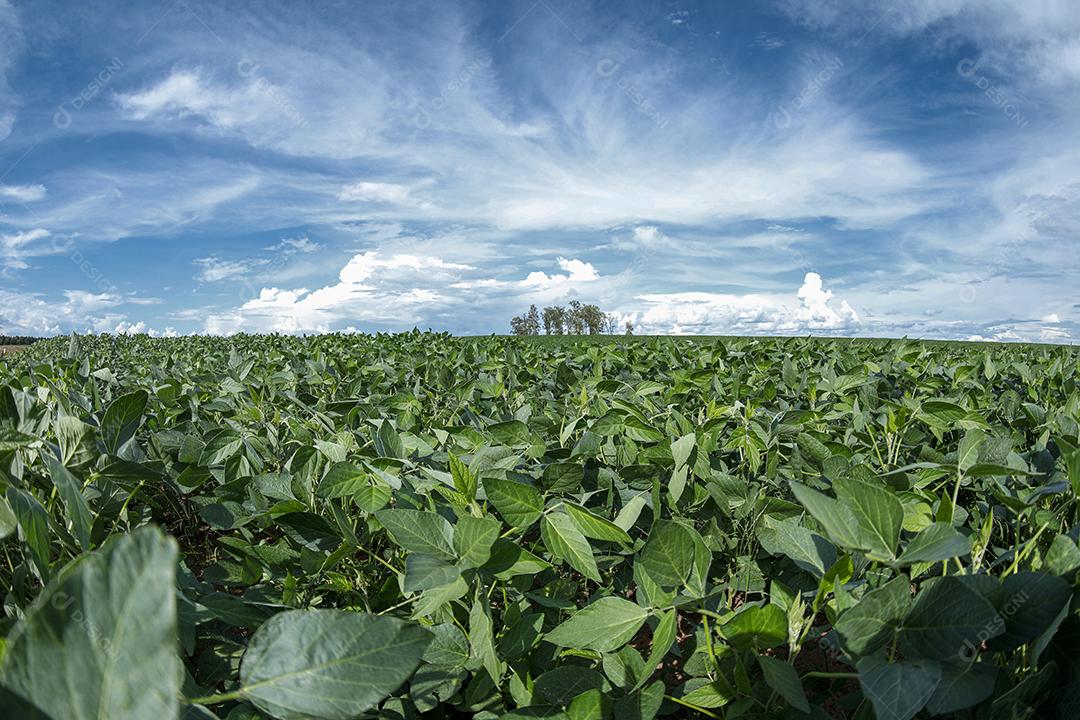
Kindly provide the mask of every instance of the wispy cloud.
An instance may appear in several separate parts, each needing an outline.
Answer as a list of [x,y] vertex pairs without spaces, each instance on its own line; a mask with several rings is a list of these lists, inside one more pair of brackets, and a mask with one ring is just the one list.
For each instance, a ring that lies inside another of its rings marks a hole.
[[0,203],[2,203],[5,199],[21,203],[27,203],[39,201],[45,198],[47,194],[45,186],[40,184],[24,185],[8,185],[0,184]]

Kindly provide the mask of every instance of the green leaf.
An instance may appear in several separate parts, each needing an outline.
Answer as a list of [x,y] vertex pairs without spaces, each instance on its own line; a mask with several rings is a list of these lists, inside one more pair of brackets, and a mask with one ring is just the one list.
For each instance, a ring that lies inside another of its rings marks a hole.
[[671,447],[672,456],[676,468],[687,465],[691,454],[695,446],[696,438],[694,433],[689,433],[672,442]]
[[993,692],[998,670],[995,666],[985,663],[975,663],[968,666],[957,667],[944,665],[941,680],[933,694],[927,703],[926,708],[932,715],[942,715],[959,711],[973,706],[988,698]]
[[654,720],[659,711],[664,699],[664,686],[662,682],[657,681],[640,690],[616,699],[614,703],[613,717],[619,720]]
[[842,612],[833,625],[845,648],[855,655],[869,654],[882,647],[893,638],[910,604],[910,582],[907,576],[900,575],[879,588],[867,592],[857,605]]
[[[1043,569],[1053,575],[1064,576],[1080,569],[1080,548],[1075,541],[1065,535],[1057,535],[1046,553],[1043,558]],[[0,537],[4,536],[0,532]]]
[[377,452],[383,457],[401,459],[406,457],[403,443],[398,433],[393,426],[388,420],[383,420],[379,427],[375,437],[375,444]]
[[917,563],[933,563],[967,555],[971,552],[971,540],[959,532],[950,524],[936,522],[931,524],[908,543],[898,561],[899,565],[909,565]]
[[729,686],[723,686],[718,682],[706,682],[699,685],[689,692],[683,695],[681,699],[685,702],[701,708],[719,708],[731,702],[737,697]]
[[929,426],[942,430],[949,430],[958,422],[967,416],[967,411],[962,407],[952,402],[941,400],[930,400],[922,402],[919,415]]
[[655,524],[637,562],[653,581],[663,587],[673,587],[683,584],[688,577],[694,558],[694,539],[688,530],[682,525],[673,521],[661,520]]
[[375,516],[384,526],[396,544],[408,551],[423,553],[449,561],[453,561],[457,558],[453,546],[453,528],[447,520],[436,513],[418,510],[393,508],[376,511]]
[[469,503],[475,500],[478,487],[478,481],[476,477],[460,459],[455,454],[449,453],[449,465],[453,482],[455,487]]
[[362,510],[369,513],[375,512],[386,506],[390,499],[392,494],[391,488],[380,481],[373,479],[370,484],[365,487],[361,487],[353,496],[353,502]]
[[431,627],[432,641],[424,653],[423,660],[428,663],[451,669],[463,669],[469,660],[469,651],[468,642],[462,630],[452,623],[447,622]]
[[427,590],[447,585],[458,579],[461,575],[460,569],[438,558],[418,553],[410,553],[406,559],[403,586],[403,590],[409,593]]
[[154,527],[145,527],[106,543],[99,551],[90,554],[48,584],[9,637],[0,675],[4,686],[57,720],[137,720],[178,718],[182,668],[177,649],[177,614],[175,580],[178,552],[176,543]]
[[969,660],[981,643],[1003,633],[1004,623],[992,604],[982,593],[979,576],[941,576],[927,581],[917,595],[902,624],[899,636],[900,644],[905,656],[958,661]]
[[792,482],[790,486],[795,497],[822,526],[831,541],[844,547],[856,549],[866,549],[859,528],[859,524],[852,510],[843,503],[807,486]]
[[541,524],[541,536],[544,544],[554,557],[561,559],[584,576],[597,582],[602,582],[592,549],[587,540],[568,515],[556,512],[543,517]]
[[51,574],[50,562],[51,556],[51,547],[48,526],[48,513],[34,496],[14,486],[9,486],[6,492],[6,497],[18,521],[19,535],[29,551],[31,561],[39,577],[47,582]]
[[498,537],[502,526],[497,520],[489,517],[476,517],[469,515],[463,515],[457,519],[453,536],[453,542],[454,548],[464,567],[479,567],[484,565],[491,556],[492,546]]
[[959,445],[957,459],[957,466],[960,471],[966,471],[971,467],[977,463],[981,446],[986,442],[987,438],[986,434],[982,430],[974,429],[968,431],[961,440]]
[[610,521],[591,512],[585,508],[570,502],[564,502],[563,506],[578,527],[586,537],[603,541],[615,542],[629,545],[633,543],[627,532]]
[[580,610],[547,634],[545,640],[561,647],[594,650],[598,652],[611,652],[623,646],[634,637],[648,616],[648,611],[633,602],[617,597],[609,596],[600,599]]
[[765,681],[775,691],[791,706],[804,713],[809,713],[810,709],[800,677],[794,667],[788,663],[773,657],[758,655],[757,660],[762,670]]
[[498,650],[502,658],[511,661],[524,657],[533,647],[540,638],[545,616],[541,613],[525,613],[518,620],[498,641]]
[[531,434],[527,425],[519,420],[513,420],[501,423],[498,423],[488,426],[487,431],[498,444],[509,446],[516,446],[527,445],[531,443]]
[[[655,668],[661,663],[676,640],[678,612],[673,607],[662,614],[652,635],[650,654],[645,664],[646,668]],[[637,690],[648,681],[652,673],[647,671],[638,681],[633,690]]]
[[527,527],[537,520],[544,511],[543,495],[535,487],[510,480],[487,477],[482,481],[487,497],[494,505],[504,520],[513,527]]
[[509,539],[501,538],[496,540],[492,548],[490,560],[481,568],[482,572],[487,573],[503,580],[508,580],[513,577],[520,575],[536,574],[550,567],[550,564]]
[[597,688],[586,691],[571,700],[566,710],[567,720],[603,720],[610,716],[611,700]]
[[800,433],[796,438],[796,443],[801,453],[809,457],[817,467],[821,468],[830,457],[831,453],[828,448],[815,437],[807,433]]
[[85,497],[82,492],[80,483],[60,462],[49,453],[44,453],[43,457],[48,468],[52,480],[57,489],[64,504],[76,536],[83,551],[88,551],[91,546],[91,532],[93,524],[93,517]]
[[493,683],[497,686],[501,678],[505,668],[504,664],[499,660],[495,644],[493,624],[487,599],[478,586],[469,614],[469,630],[470,656],[486,669]]
[[113,401],[107,409],[100,423],[100,436],[106,450],[110,454],[115,455],[124,444],[134,436],[141,422],[148,400],[148,393],[144,390],[139,390],[122,396]]
[[865,657],[857,663],[860,684],[864,694],[872,702],[877,720],[909,720],[921,710],[934,693],[942,677],[942,668],[939,663],[926,661],[907,661],[892,663],[878,657]]
[[18,526],[18,520],[10,505],[6,499],[0,496],[0,540],[9,536],[17,530]]
[[284,611],[273,616],[258,629],[251,639],[240,666],[242,694],[264,712],[282,720],[308,720],[315,717],[331,720],[349,720],[371,709],[399,687],[411,676],[432,639],[431,634],[421,626],[395,618],[327,609]]
[[205,467],[214,467],[223,465],[241,449],[243,441],[236,433],[227,430],[218,433],[212,437],[200,454],[198,465]]
[[320,482],[316,494],[322,498],[333,498],[354,497],[370,487],[367,474],[355,465],[348,462],[339,462],[334,464]]
[[788,634],[788,622],[786,613],[778,606],[773,604],[759,605],[746,605],[719,628],[721,633],[737,649],[748,649],[752,647],[760,650],[778,646],[787,642]]
[[990,651],[1009,651],[1034,640],[1052,625],[1062,607],[1072,600],[1072,588],[1066,581],[1058,577],[1044,573],[1025,571],[1008,576],[1003,582],[1001,597],[997,605],[1000,615],[1004,620],[1004,632],[989,643]]
[[543,699],[555,705],[565,706],[574,698],[591,689],[602,689],[605,684],[605,679],[599,672],[586,667],[563,665],[547,671],[535,679],[535,689]]
[[883,485],[878,485],[848,477],[838,477],[834,483],[838,499],[851,509],[856,518],[865,548],[872,558],[886,560],[894,558],[904,519],[903,505],[897,497]]
[[819,578],[823,576],[826,570],[836,562],[836,548],[824,538],[801,526],[797,519],[779,520],[766,516],[763,522],[757,529],[757,536],[763,548],[771,554],[785,555],[791,559],[797,566]]

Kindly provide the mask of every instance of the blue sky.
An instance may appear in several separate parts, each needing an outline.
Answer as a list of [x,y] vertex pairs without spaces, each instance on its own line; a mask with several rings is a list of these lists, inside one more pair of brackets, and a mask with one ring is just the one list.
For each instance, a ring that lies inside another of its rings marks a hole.
[[1071,341],[1080,334],[1080,8],[1067,0],[828,0],[613,2],[213,2],[197,0],[70,2],[0,0],[0,333],[284,331],[441,329],[461,333],[506,332],[511,314],[579,297],[655,333],[820,334]]

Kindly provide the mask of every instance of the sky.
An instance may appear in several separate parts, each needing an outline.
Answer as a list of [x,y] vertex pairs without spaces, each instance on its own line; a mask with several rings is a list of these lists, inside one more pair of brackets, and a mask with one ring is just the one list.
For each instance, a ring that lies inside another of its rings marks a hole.
[[102,1],[0,0],[0,334],[312,332],[432,329],[464,334],[508,333],[511,315],[576,299],[597,304],[640,333],[885,336],[1072,343],[1080,334],[1080,5],[1070,0],[762,0],[580,2],[575,0],[305,2],[178,0]]

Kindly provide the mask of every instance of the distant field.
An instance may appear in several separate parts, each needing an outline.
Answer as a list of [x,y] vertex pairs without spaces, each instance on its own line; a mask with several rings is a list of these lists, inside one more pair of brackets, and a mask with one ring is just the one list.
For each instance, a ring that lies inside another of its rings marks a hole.
[[10,353],[13,353],[25,349],[30,346],[24,345],[0,345],[0,356]]

